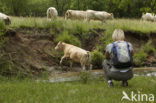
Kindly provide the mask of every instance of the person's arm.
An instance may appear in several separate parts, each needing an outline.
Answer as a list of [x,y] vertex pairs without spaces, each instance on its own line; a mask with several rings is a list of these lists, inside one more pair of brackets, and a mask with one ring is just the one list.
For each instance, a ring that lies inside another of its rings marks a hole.
[[107,52],[105,52],[105,57],[106,59],[110,59],[110,54]]
[[131,53],[132,57],[134,54],[134,52],[132,50]]

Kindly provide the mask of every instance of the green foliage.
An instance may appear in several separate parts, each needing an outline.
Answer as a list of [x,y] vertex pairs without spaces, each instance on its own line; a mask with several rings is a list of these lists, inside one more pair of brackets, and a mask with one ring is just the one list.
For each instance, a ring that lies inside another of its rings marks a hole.
[[85,84],[88,83],[88,82],[91,77],[91,72],[89,71],[82,71],[84,72],[80,72],[80,78],[83,84],[84,82]]
[[139,17],[141,16],[143,12],[151,12],[156,13],[156,1],[154,0],[143,0],[145,1],[139,0],[1,0],[0,3],[0,11],[4,12],[8,14],[19,16],[46,16],[46,12],[47,8],[51,7],[55,7],[58,11],[59,15],[64,15],[66,11],[66,10],[70,9],[79,10],[84,10],[91,9],[101,11],[106,11],[114,13],[115,17]]
[[8,38],[3,35],[6,33],[7,28],[4,22],[0,20],[0,48],[5,46],[5,44],[8,39]]
[[0,74],[4,74],[2,75],[7,74],[11,74],[13,71],[14,65],[12,61],[8,60],[3,60],[1,56],[0,59],[0,66],[1,70],[0,68]]
[[156,47],[155,49],[153,45],[152,46],[152,41],[150,41],[145,45],[144,50],[145,52],[149,54],[150,53],[154,53],[156,51]]
[[140,52],[135,53],[133,57],[134,61],[134,63],[138,66],[139,66],[143,65],[146,60],[147,54],[142,50],[138,51]]
[[55,41],[57,42],[61,41],[67,43],[80,47],[81,47],[81,43],[79,39],[72,35],[71,35],[66,31],[64,31],[64,32],[56,37]]
[[53,21],[48,21],[51,22],[51,27],[50,25],[51,29],[50,27],[51,31],[51,32],[60,33],[62,30],[63,32],[64,27],[64,23],[63,25],[64,21],[62,19],[58,19]]
[[104,59],[104,56],[101,51],[100,53],[98,50],[94,50],[91,54],[92,62],[91,60],[93,67],[93,68],[98,69],[102,68],[102,63]]

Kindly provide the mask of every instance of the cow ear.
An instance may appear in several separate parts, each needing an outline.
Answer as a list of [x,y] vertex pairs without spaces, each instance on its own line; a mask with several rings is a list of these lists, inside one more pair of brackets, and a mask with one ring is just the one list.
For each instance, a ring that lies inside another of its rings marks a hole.
[[70,12],[69,10],[68,15],[71,15],[71,11]]

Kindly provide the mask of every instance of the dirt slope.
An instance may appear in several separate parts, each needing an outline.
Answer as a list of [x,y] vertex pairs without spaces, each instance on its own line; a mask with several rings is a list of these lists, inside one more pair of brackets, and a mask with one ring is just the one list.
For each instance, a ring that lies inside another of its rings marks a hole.
[[[2,49],[0,51],[1,54],[3,54],[3,58],[6,62],[10,60],[13,65],[10,65],[15,69],[9,70],[5,70],[4,73],[16,73],[17,71],[21,71],[22,73],[27,74],[30,72],[38,75],[41,71],[53,69],[58,69],[60,68],[59,63],[60,57],[58,57],[57,53],[54,49],[56,43],[54,43],[53,39],[54,39],[46,30],[34,29],[20,29],[22,30],[13,31],[6,33],[6,36],[8,36],[9,40],[7,41],[6,46]],[[128,41],[130,41],[134,46],[135,51],[137,51],[138,50],[140,46],[142,46],[150,39],[152,39],[154,45],[156,45],[156,38],[155,34],[152,38],[150,37],[142,37],[132,32],[128,31],[126,32],[125,32],[127,40]],[[101,43],[99,41],[99,40],[101,37],[101,35],[104,35],[104,30],[97,30],[97,32],[96,34],[91,32],[90,34],[91,34],[90,38],[84,41],[83,39],[82,43],[83,45],[82,46],[84,49],[91,50],[95,49],[96,45]],[[153,65],[154,66],[156,66],[156,58],[152,56],[154,55],[149,55],[147,62]],[[68,64],[65,64],[67,68],[68,68]],[[136,35],[134,38],[134,34]]]

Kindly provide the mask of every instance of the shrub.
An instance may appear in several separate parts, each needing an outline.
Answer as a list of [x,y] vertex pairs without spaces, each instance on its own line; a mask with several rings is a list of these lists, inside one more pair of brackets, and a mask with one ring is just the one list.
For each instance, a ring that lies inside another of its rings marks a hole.
[[144,50],[146,53],[154,53],[156,51],[152,44],[152,41],[150,41],[145,45]]
[[0,19],[0,47],[4,47],[5,45],[6,40],[7,42],[7,37],[4,36],[5,32],[6,32],[7,28],[3,20],[2,22]]
[[91,72],[89,71],[82,71],[84,72],[80,72],[80,80],[83,81],[81,82],[85,84],[89,82],[88,81],[91,79]]
[[92,62],[93,68],[97,69],[102,68],[102,62],[104,59],[104,55],[100,52],[98,50],[94,50],[91,54]]
[[58,19],[52,21],[51,22],[50,20],[52,29],[58,32],[58,31],[62,31],[62,29],[64,29],[63,21],[62,21]]
[[74,34],[79,37],[84,39],[87,38],[88,38],[88,33],[87,33],[89,30],[88,26],[83,23],[79,21],[76,21],[75,24],[72,24],[72,27],[68,28],[71,29],[69,31],[73,34]]
[[135,54],[134,55],[133,57],[135,65],[139,66],[143,65],[146,60],[147,54],[142,50],[137,53]]
[[57,42],[61,41],[67,43],[80,47],[81,47],[81,43],[79,39],[72,35],[69,35],[67,31],[64,31],[64,32],[56,37],[55,41]]
[[5,25],[4,21],[0,20],[0,31],[1,29],[0,33],[2,33],[2,31],[6,29],[6,25]]

